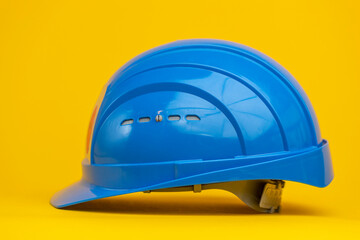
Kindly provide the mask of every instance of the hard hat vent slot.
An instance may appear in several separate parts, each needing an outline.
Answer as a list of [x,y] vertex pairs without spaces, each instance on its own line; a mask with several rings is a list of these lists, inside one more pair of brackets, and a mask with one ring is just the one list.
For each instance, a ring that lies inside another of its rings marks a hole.
[[[191,121],[197,121],[201,120],[199,116],[195,115],[186,115],[186,120]],[[169,115],[168,118],[169,121],[179,121],[181,118],[181,116],[179,115]],[[150,122],[151,120],[151,118],[147,116],[145,117],[139,117],[138,121],[139,123],[143,123]],[[121,125],[130,125],[134,123],[134,119],[126,119],[122,121]]]
[[186,118],[186,120],[190,120],[191,121],[196,120],[200,120],[200,118],[196,115],[187,115]]
[[133,124],[134,120],[132,119],[128,119],[124,120],[121,124],[122,125],[128,125]]
[[181,117],[178,115],[170,115],[168,118],[168,120],[172,121],[176,121],[180,120]]
[[141,123],[148,122],[150,121],[150,117],[142,117],[140,118],[139,119],[140,124]]

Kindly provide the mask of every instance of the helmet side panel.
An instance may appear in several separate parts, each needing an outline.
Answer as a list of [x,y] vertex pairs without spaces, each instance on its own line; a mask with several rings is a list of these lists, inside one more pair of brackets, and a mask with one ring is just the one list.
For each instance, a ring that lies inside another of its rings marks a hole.
[[[147,112],[141,115],[148,115],[153,118],[158,111],[166,112],[173,108],[191,109],[192,113],[187,114],[203,113],[201,124],[204,116],[213,123],[203,124],[202,136],[226,137],[217,132],[224,119],[231,125],[237,136],[237,141],[241,146],[241,151],[230,144],[229,147],[223,147],[220,155],[216,153],[186,155],[178,154],[183,160],[197,158],[206,159],[210,158],[214,159],[240,155],[250,155],[284,151],[284,140],[273,114],[259,97],[247,87],[235,80],[225,75],[202,69],[182,67],[178,68],[164,68],[146,72],[139,74],[117,86],[108,97],[114,96],[114,100],[106,112],[102,114],[102,120],[97,128],[101,129],[96,140],[99,144],[107,141],[106,136],[111,134],[111,126],[116,130],[124,119],[132,114],[131,111],[142,112],[143,108],[149,104]],[[217,112],[209,115],[222,115],[221,119],[216,120],[205,114],[204,109],[217,108]],[[151,97],[136,104],[133,102],[144,94],[152,93]],[[207,138],[201,138],[201,142],[209,148],[217,148],[212,144],[208,144]],[[164,91],[176,92],[167,98],[163,95]],[[187,96],[180,93],[188,93],[198,97],[196,98]],[[102,155],[95,149],[95,154],[94,159]],[[191,135],[191,131],[183,132],[178,129],[180,133]],[[200,103],[208,105],[196,106]],[[167,160],[175,159],[167,157]],[[197,136],[196,130],[193,134]],[[125,115],[115,115],[121,113]],[[119,138],[122,134],[118,133]],[[195,100],[198,98],[203,100]]]
[[[236,132],[231,123],[221,111],[209,102],[199,97],[186,93],[171,91],[149,93],[139,96],[132,99],[119,106],[116,110],[111,113],[102,126],[97,136],[94,149],[94,163],[100,164],[123,163],[149,163],[180,160],[230,158],[241,154],[241,147]],[[122,125],[124,121],[130,119],[134,121],[130,124]],[[156,121],[156,116],[161,116],[161,121]],[[145,118],[149,119],[146,122],[138,121]],[[197,116],[199,119],[187,117],[188,116]]]

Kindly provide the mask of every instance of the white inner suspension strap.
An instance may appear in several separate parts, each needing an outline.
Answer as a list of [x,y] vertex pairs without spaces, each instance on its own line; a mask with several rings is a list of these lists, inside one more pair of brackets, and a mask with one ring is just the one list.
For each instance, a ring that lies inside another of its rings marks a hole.
[[278,212],[280,209],[282,190],[284,188],[285,182],[281,180],[270,180],[270,182],[265,184],[260,200],[259,205],[262,208],[269,209],[270,214],[271,213]]
[[222,189],[233,193],[249,206],[257,211],[270,213],[279,212],[280,208],[282,189],[284,188],[285,182],[281,180],[245,180],[243,181],[238,181],[226,182],[207,184],[201,184],[169,188],[144,191],[145,193],[156,192],[171,192],[192,191],[199,194],[202,190],[213,189]]

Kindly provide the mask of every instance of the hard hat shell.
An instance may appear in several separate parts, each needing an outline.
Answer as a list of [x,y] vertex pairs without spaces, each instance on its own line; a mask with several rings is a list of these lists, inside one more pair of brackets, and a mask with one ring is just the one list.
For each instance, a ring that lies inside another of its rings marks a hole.
[[328,143],[321,138],[318,123],[313,109],[306,95],[298,83],[286,70],[273,60],[261,53],[243,45],[221,40],[183,40],[161,46],[144,53],[133,59],[118,70],[106,85],[96,105],[90,126],[87,156],[83,161],[83,179],[56,194],[51,200],[52,205],[59,208],[95,199],[135,192],[200,184],[207,184],[245,180],[274,179],[294,181],[320,187],[326,187],[333,179],[333,172]]

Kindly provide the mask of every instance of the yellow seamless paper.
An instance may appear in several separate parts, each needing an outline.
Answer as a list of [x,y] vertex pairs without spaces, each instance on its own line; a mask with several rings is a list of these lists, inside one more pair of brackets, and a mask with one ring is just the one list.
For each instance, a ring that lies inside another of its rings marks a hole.
[[[308,239],[355,238],[360,236],[359,183],[360,158],[358,152],[360,129],[359,97],[360,83],[360,4],[356,1],[258,1],[186,1],[20,1],[3,1],[0,5],[0,78],[1,84],[0,107],[0,139],[1,165],[0,222],[2,239],[95,238],[160,239],[208,238],[215,239],[244,238]],[[176,40],[190,38],[217,38],[241,43],[259,50],[273,58],[293,74],[309,96],[319,120],[322,137],[329,140],[336,178],[328,188],[322,189],[289,182],[284,191],[282,213],[278,215],[256,214],[229,193],[218,191],[206,191],[200,194],[186,193],[170,193],[134,194],[102,200],[70,210],[56,210],[48,204],[51,194],[81,178],[81,161],[84,157],[87,129],[93,108],[102,88],[117,69],[137,54],[159,45]]]

